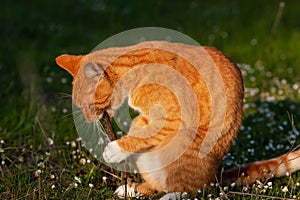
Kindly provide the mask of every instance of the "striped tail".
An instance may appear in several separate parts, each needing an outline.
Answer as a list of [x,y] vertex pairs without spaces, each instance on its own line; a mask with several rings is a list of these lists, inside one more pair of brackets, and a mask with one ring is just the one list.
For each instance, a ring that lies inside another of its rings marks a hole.
[[286,173],[292,173],[296,171],[300,170],[300,149],[280,156],[279,157],[267,160],[259,161],[252,163],[244,165],[231,169],[223,171],[218,177],[222,180],[222,183],[231,183],[235,182],[238,185],[246,185],[254,183],[257,180],[266,181],[274,177],[280,177],[286,175]]

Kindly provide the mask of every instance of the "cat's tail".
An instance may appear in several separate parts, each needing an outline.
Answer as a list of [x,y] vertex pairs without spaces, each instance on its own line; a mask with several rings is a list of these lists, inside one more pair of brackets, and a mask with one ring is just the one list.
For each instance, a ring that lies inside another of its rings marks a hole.
[[218,176],[222,183],[235,183],[238,185],[247,185],[253,183],[257,180],[266,181],[274,177],[280,177],[294,172],[300,170],[300,149],[280,156],[279,157],[267,160],[259,161],[241,166],[221,172],[219,176]]

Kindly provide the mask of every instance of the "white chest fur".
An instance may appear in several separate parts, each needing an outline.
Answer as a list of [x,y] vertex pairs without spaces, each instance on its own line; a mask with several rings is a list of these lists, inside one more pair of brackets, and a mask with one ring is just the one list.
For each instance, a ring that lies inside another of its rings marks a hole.
[[146,173],[147,173],[147,178],[149,182],[154,183],[152,184],[158,186],[163,190],[165,190],[166,186],[166,184],[167,174],[160,161],[159,157],[157,157],[157,154],[155,155],[147,153],[146,153],[139,155],[136,162],[139,172]]

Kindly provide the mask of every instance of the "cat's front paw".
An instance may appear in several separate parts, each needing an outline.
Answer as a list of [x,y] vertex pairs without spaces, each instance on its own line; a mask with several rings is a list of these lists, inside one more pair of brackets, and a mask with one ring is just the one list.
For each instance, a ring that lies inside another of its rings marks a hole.
[[109,143],[108,144],[104,149],[103,156],[104,160],[108,163],[119,163],[126,159],[126,158],[130,156],[130,153],[129,153],[122,151],[117,142],[118,141],[114,141]]

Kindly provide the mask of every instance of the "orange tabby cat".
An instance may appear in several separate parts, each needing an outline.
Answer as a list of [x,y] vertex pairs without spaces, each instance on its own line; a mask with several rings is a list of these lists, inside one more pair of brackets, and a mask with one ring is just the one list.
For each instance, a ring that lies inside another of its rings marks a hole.
[[[177,43],[172,43],[160,41],[149,41],[126,47],[117,47],[100,50],[83,56],[63,55],[56,58],[56,63],[74,76],[73,89],[73,103],[81,109],[87,121],[97,121],[102,117],[102,113],[107,110],[113,113],[127,98],[130,106],[138,111],[139,115],[134,119],[127,135],[108,144],[103,153],[103,157],[107,163],[118,163],[134,157],[134,161],[145,182],[136,188],[140,193],[148,195],[156,191],[179,192],[194,192],[215,179],[220,162],[231,146],[236,136],[242,120],[243,100],[243,84],[240,71],[233,62],[216,49],[209,47],[200,47]],[[251,164],[243,168],[225,172],[223,178],[235,178],[239,182],[247,181],[252,182],[259,178],[283,175],[287,171],[292,172],[300,169],[300,150],[285,156]],[[238,178],[242,171],[246,174],[242,178]],[[218,77],[222,82],[222,86],[218,81]],[[217,68],[210,72],[213,67]],[[224,110],[222,118],[222,107]],[[283,164],[279,165],[282,160]]]

